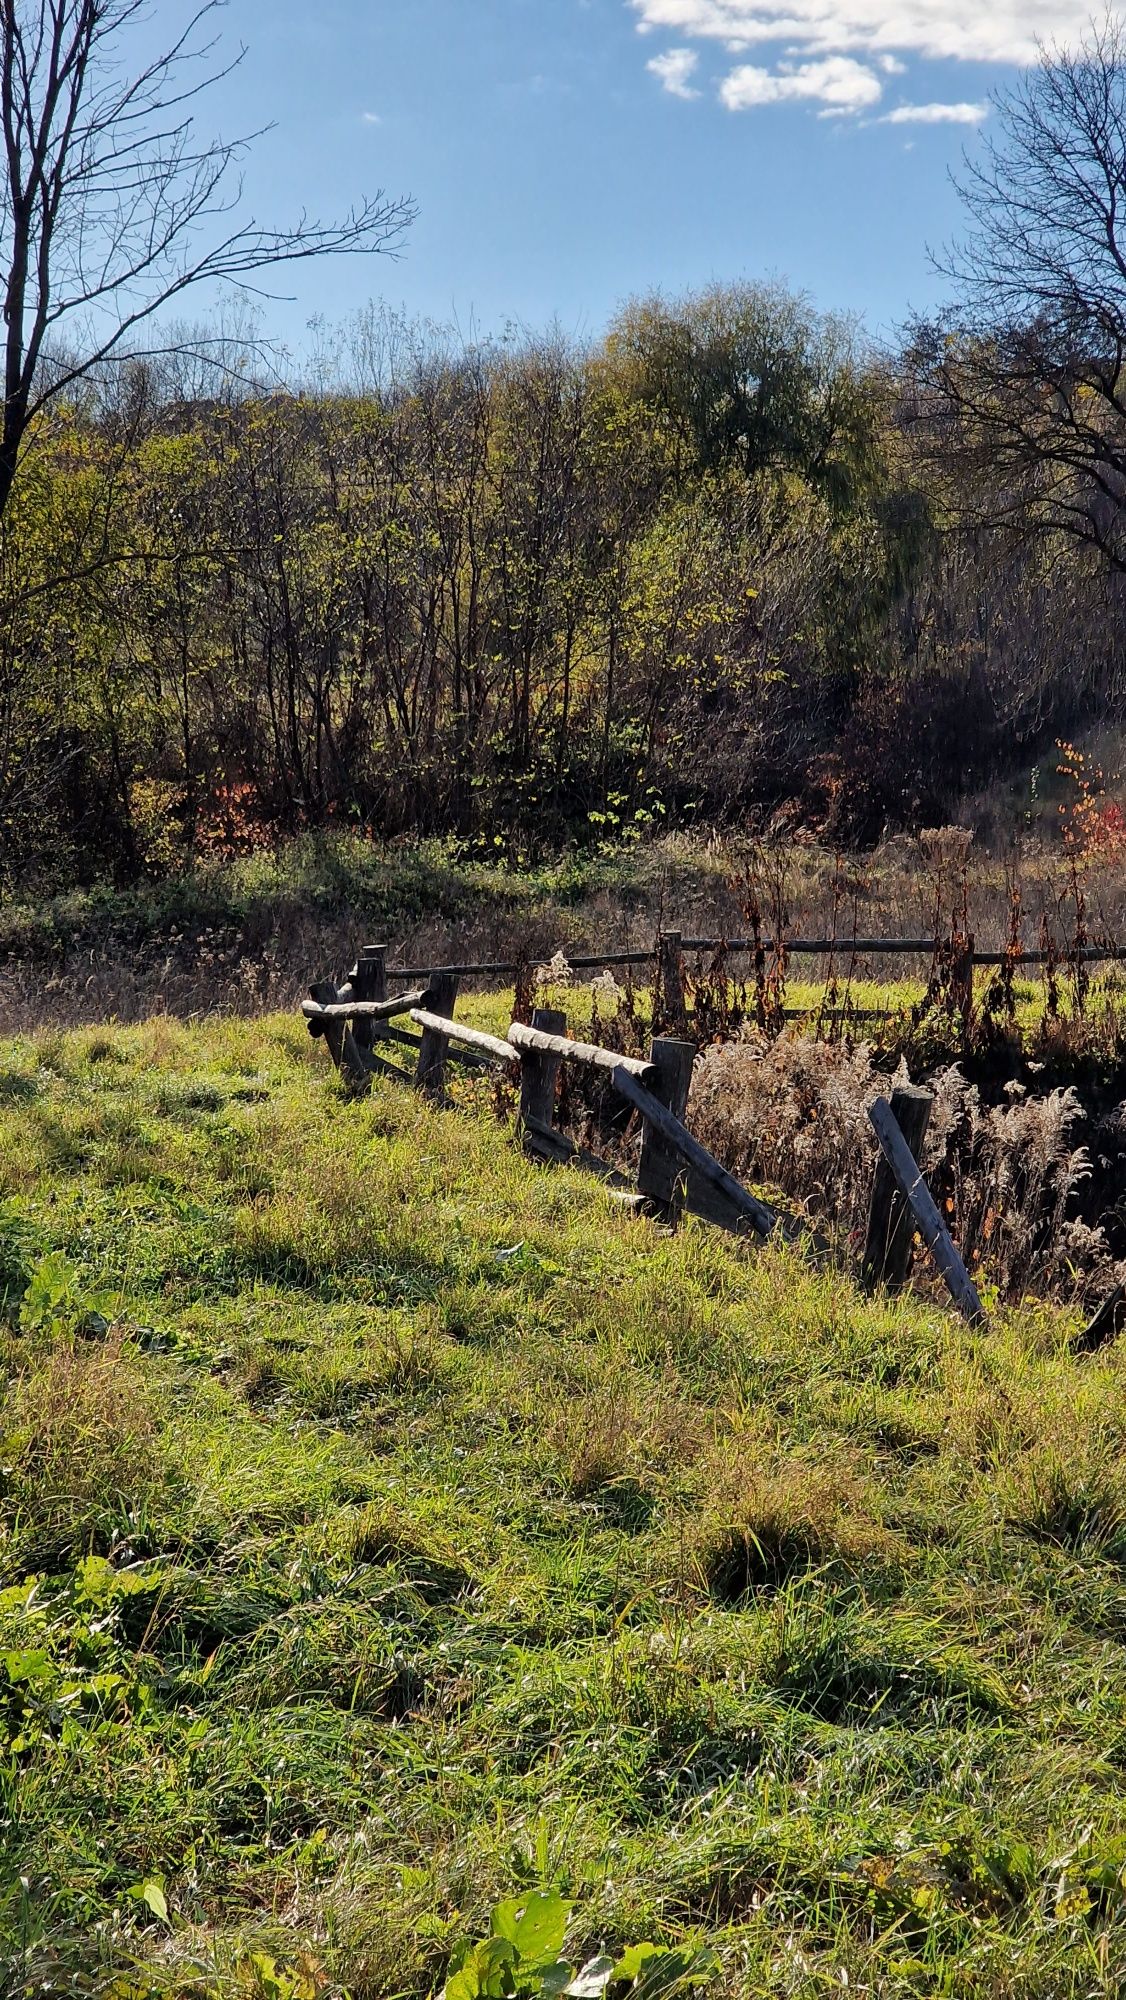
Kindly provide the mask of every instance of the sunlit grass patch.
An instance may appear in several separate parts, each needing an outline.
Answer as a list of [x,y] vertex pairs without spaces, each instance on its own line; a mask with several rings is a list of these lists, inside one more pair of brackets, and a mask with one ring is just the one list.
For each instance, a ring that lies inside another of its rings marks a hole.
[[723,1605],[739,1606],[760,1591],[775,1589],[797,1574],[828,1565],[876,1578],[907,1553],[882,1523],[878,1490],[855,1459],[840,1451],[784,1455],[763,1428],[722,1437],[694,1469],[693,1483],[697,1504],[690,1521],[681,1528],[677,1573],[681,1583]]
[[141,1360],[120,1332],[112,1329],[100,1341],[59,1334],[30,1342],[26,1354],[9,1341],[9,1365],[14,1371],[0,1417],[7,1470],[0,1530],[4,1569],[15,1576],[43,1566],[53,1570],[124,1537],[171,1471],[161,1449],[159,1406]]
[[1126,1909],[1117,1883],[1126,1847],[1126,1425],[1118,1350],[1073,1354],[1074,1316],[1027,1304],[972,1332],[937,1301],[864,1299],[844,1272],[688,1223],[674,1236],[619,1210],[593,1181],[531,1165],[489,1113],[440,1111],[391,1084],[350,1105],[299,1023],[84,1031],[0,1050],[0,1126],[4,1397],[0,1421],[0,1800],[0,1987],[17,1995],[127,1981],[190,2000],[260,2000],[265,1959],[285,2000],[304,1965],[318,2000],[426,2000],[441,1989],[456,1937],[485,1937],[494,1904],[542,1882],[573,1898],[573,1960],[638,1940],[706,1940],[723,1967],[707,1991],[736,2000],[855,1987],[899,1997],[946,1991],[989,2000],[1113,1990],[1126,1974]]

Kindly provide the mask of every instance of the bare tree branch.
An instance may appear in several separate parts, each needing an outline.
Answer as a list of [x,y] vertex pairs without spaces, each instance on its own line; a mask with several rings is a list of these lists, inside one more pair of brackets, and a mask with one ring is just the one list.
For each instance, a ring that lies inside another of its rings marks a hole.
[[164,51],[130,75],[124,65],[131,31],[153,16],[149,0],[0,0],[0,273],[4,305],[4,405],[0,444],[0,518],[36,414],[114,356],[133,359],[167,348],[167,334],[144,337],[149,323],[196,285],[222,282],[249,290],[257,273],[326,255],[395,254],[415,213],[411,201],[379,192],[357,203],[341,221],[327,222],[304,214],[288,229],[272,228],[254,217],[236,221],[244,193],[238,167],[259,132],[228,141],[196,133],[197,102],[243,61],[243,50],[224,62],[212,22],[224,0],[201,0]]
[[1013,89],[994,96],[997,133],[965,167],[958,185],[968,223],[966,234],[936,262],[954,286],[955,303],[942,319],[913,329],[916,420],[946,466],[953,469],[960,517],[1066,534],[1094,548],[1118,570],[1126,566],[1126,27],[1111,15],[1075,51],[1041,49],[1039,61]]

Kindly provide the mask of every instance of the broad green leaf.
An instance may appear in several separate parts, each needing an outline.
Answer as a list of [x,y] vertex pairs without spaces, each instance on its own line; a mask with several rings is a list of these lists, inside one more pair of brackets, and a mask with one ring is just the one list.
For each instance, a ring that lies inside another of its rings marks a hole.
[[49,1680],[54,1678],[56,1671],[47,1653],[39,1649],[7,1652],[3,1657],[6,1672],[11,1682]]
[[443,2000],[509,2000],[517,1991],[514,1973],[518,1964],[518,1954],[512,1942],[506,1938],[494,1936],[473,1948],[447,1980],[443,1992]]
[[162,1884],[157,1880],[151,1877],[142,1884],[140,1894],[141,1898],[155,1917],[162,1922],[168,1923],[169,1919],[168,1907]]
[[75,1574],[76,1593],[80,1599],[97,1603],[102,1602],[113,1588],[115,1575],[112,1565],[103,1557],[91,1554],[84,1557],[78,1565]]
[[470,1961],[452,1973],[443,1987],[443,2000],[477,2000],[482,1991],[477,1971]]
[[26,1331],[36,1331],[58,1317],[61,1309],[72,1302],[76,1291],[77,1275],[73,1265],[61,1252],[50,1252],[42,1258],[31,1275],[21,1304],[20,1325]]
[[612,1976],[615,1980],[636,1979],[642,1969],[645,1962],[660,1953],[662,1948],[648,1942],[637,1944],[628,1948],[613,1968]]
[[635,2000],[662,2000],[686,1989],[705,1985],[719,1970],[718,1960],[709,1949],[690,1947],[667,1949],[645,1942],[628,1950],[614,1969],[614,1980],[631,1979]]
[[573,1971],[573,1967],[565,1960],[560,1958],[555,1963],[531,1974],[535,1982],[535,1990],[547,2000],[555,2000],[568,1992]]
[[544,1969],[556,1963],[562,1950],[571,1905],[554,1891],[548,1893],[534,1892],[525,1898],[514,1898],[499,1904],[493,1913],[491,1927],[493,1934],[509,1940],[517,1948],[520,1970]]
[[519,1990],[515,1976],[519,1966],[518,1952],[510,1940],[493,1936],[478,1947],[478,1956],[481,1968],[481,1993],[485,2000],[507,2000]]

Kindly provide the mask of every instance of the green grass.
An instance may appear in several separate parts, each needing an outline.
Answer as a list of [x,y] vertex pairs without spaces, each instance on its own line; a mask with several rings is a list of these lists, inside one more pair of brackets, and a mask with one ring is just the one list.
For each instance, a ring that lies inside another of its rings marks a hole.
[[1068,1317],[1030,1308],[979,1336],[924,1304],[864,1302],[845,1278],[691,1225],[674,1237],[623,1213],[596,1183],[528,1165],[486,1112],[439,1112],[393,1084],[349,1105],[298,1022],[269,1021],[44,1035],[0,1047],[0,1292],[7,1301],[0,1462],[0,1992],[18,1994],[421,1997],[440,1990],[457,1939],[483,1935],[498,1898],[552,1885],[573,1901],[571,1958],[640,1941],[709,1943],[720,1956],[715,1995],[1085,1995],[1120,1990],[1126,1974],[1126,1387],[1117,1351],[1075,1359]]

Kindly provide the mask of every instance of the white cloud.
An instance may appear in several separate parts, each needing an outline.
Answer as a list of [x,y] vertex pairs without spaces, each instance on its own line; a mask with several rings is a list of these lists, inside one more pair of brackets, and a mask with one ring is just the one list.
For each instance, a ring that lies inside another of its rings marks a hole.
[[749,64],[737,66],[720,85],[720,101],[733,112],[786,101],[805,100],[819,103],[832,112],[853,113],[872,107],[882,96],[882,83],[873,70],[849,57],[835,56],[798,65],[783,63],[774,71]]
[[370,111],[364,111],[362,114],[362,122],[369,125],[379,125],[382,121],[380,114]]
[[684,99],[692,99],[699,96],[699,91],[692,86],[690,81],[697,68],[699,59],[696,52],[686,47],[676,47],[650,60],[647,66],[648,70],[659,79],[663,87],[669,94]]
[[885,75],[897,75],[905,73],[906,65],[894,55],[885,54],[878,57],[878,67]]
[[983,122],[989,114],[990,107],[987,102],[934,102],[922,104],[898,106],[877,122],[893,125],[914,124],[954,124],[977,125]]
[[772,42],[787,43],[808,55],[860,52],[869,56],[893,54],[1021,64],[1035,58],[1037,41],[1075,43],[1087,32],[1092,14],[1091,0],[628,0],[642,31],[664,30],[688,41],[713,40],[736,52]]

